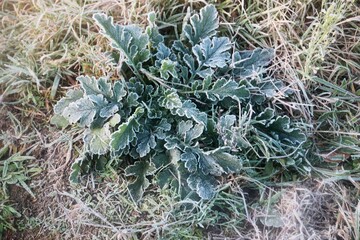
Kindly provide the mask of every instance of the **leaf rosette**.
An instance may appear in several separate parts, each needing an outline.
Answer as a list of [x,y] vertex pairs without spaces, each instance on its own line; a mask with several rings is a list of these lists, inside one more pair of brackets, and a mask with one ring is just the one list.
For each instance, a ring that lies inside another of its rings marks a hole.
[[145,31],[134,25],[122,26],[114,23],[114,19],[103,14],[95,14],[94,18],[100,29],[101,34],[109,40],[112,47],[125,58],[129,78],[112,81],[105,77],[97,78],[86,76],[77,77],[81,89],[71,90],[54,106],[54,113],[66,119],[71,124],[77,124],[84,129],[84,154],[72,166],[71,181],[77,181],[80,174],[90,171],[92,165],[102,166],[104,159],[121,159],[125,167],[125,175],[130,178],[128,188],[133,201],[139,201],[149,185],[156,184],[161,187],[173,187],[183,199],[187,197],[209,199],[216,194],[219,184],[219,177],[229,174],[237,174],[254,165],[259,169],[271,160],[283,165],[285,159],[289,166],[302,159],[300,147],[306,139],[304,133],[292,123],[289,117],[281,115],[270,107],[269,100],[283,85],[280,80],[271,79],[266,73],[266,68],[272,60],[274,53],[273,49],[256,49],[249,51],[237,51],[228,37],[217,37],[217,31],[219,24],[216,8],[212,5],[208,5],[192,16],[183,27],[183,33],[181,39],[173,39],[167,46],[157,26],[154,13],[149,14],[149,25]]

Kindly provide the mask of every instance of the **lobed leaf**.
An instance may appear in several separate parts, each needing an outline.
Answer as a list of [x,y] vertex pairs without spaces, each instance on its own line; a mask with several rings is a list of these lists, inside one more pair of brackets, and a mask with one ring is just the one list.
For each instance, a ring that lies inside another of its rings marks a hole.
[[144,131],[137,134],[137,146],[136,151],[139,153],[140,157],[143,157],[147,155],[150,151],[150,150],[155,148],[156,144],[155,136],[150,132],[146,130],[144,130]]
[[80,125],[85,126],[90,126],[93,121],[96,114],[99,109],[89,98],[83,98],[79,99],[74,102],[70,103],[68,107],[64,109],[63,113],[62,114],[71,124],[75,123],[79,121]]
[[104,14],[95,14],[93,17],[95,21],[101,28],[101,33],[111,41],[112,47],[122,52],[126,56],[128,64],[136,69],[140,69],[142,63],[147,61],[150,57],[150,51],[146,48],[149,43],[149,35],[142,33],[142,29],[139,27],[134,25],[122,26],[113,24],[113,18],[109,17]]
[[231,44],[228,37],[219,37],[221,38],[214,37],[211,39],[207,37],[198,44],[193,47],[192,50],[193,53],[196,57],[198,62],[201,67],[203,66],[213,68],[217,67],[222,68],[226,66],[229,60],[231,55],[228,51],[231,47]]
[[111,138],[110,139],[111,134],[110,130],[109,123],[106,123],[102,128],[88,129],[85,131],[83,140],[88,152],[92,154],[103,155],[107,153],[109,151],[110,147],[109,145]]
[[206,127],[207,125],[207,114],[200,111],[196,106],[191,100],[188,100],[184,101],[181,107],[181,108],[176,109],[172,109],[172,114],[181,116],[181,117],[185,116],[190,119],[192,119],[196,122],[202,124]]
[[176,109],[182,107],[182,103],[180,98],[176,92],[174,90],[168,89],[169,90],[165,90],[164,94],[159,98],[159,104],[161,107],[165,107],[167,109]]
[[213,198],[215,194],[215,189],[216,181],[214,177],[210,175],[204,175],[198,172],[192,174],[187,178],[187,182],[190,188],[191,189],[195,191],[201,198],[207,200]]
[[116,152],[125,149],[130,143],[132,141],[136,138],[136,132],[139,131],[140,124],[139,124],[138,120],[144,111],[144,109],[140,107],[138,107],[135,111],[133,115],[132,115],[128,118],[127,122],[123,123],[119,126],[118,130],[111,134],[111,139],[110,144],[112,151]]
[[216,80],[211,89],[197,91],[197,93],[205,93],[210,100],[214,101],[218,100],[222,100],[227,97],[229,97],[233,99],[238,101],[242,101],[250,97],[250,93],[248,89],[244,86],[239,86],[239,84],[233,80],[227,80],[223,78]]
[[134,164],[126,168],[125,171],[126,176],[134,176],[136,181],[132,181],[134,182],[128,184],[128,188],[130,195],[133,200],[133,201],[137,202],[142,198],[144,191],[150,184],[149,180],[145,177],[148,175],[154,174],[153,173],[155,169],[154,168],[149,162],[145,161],[136,161]]
[[78,100],[83,97],[83,92],[80,90],[76,89],[72,89],[67,92],[65,97],[61,98],[54,107],[54,111],[56,115],[57,114],[62,115],[64,110],[72,103]]
[[212,5],[208,5],[200,10],[200,14],[194,14],[190,19],[190,24],[186,24],[183,29],[184,33],[186,37],[190,42],[193,46],[200,42],[203,38],[214,36],[219,25],[217,12],[216,8]]
[[274,49],[264,49],[256,48],[256,49],[248,51],[235,52],[233,56],[233,75],[240,78],[245,78],[253,76],[255,73],[256,77],[260,73],[261,73],[263,68],[267,66],[273,60],[274,56]]

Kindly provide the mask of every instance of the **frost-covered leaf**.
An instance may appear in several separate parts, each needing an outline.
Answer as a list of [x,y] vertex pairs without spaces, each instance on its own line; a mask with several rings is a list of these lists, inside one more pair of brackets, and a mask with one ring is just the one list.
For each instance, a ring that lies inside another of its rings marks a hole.
[[84,134],[84,142],[89,153],[100,155],[102,155],[108,152],[110,147],[109,145],[110,141],[111,131],[110,133],[109,123],[107,123],[101,128],[87,129]]
[[111,98],[113,94],[112,90],[111,89],[111,85],[107,80],[107,79],[102,77],[98,79],[97,79],[93,77],[84,76],[80,76],[76,78],[80,83],[81,87],[84,91],[86,95],[96,95],[100,94],[106,97]]
[[173,108],[172,114],[176,114],[182,117],[182,116],[186,116],[187,118],[192,119],[196,122],[202,124],[206,127],[207,123],[207,114],[199,111],[199,110],[194,103],[190,100],[185,100],[187,101],[184,101],[181,107],[182,108],[174,109]]
[[111,127],[115,127],[119,122],[120,124],[121,118],[121,117],[117,112],[109,121],[109,123]]
[[121,26],[113,23],[113,18],[109,17],[104,14],[95,14],[93,18],[94,18],[96,22],[101,28],[101,33],[111,41],[112,47],[119,50],[126,56],[128,64],[136,69],[140,69],[142,63],[147,61],[150,57],[150,52],[147,48],[149,41],[148,35],[143,33],[141,28],[137,26],[133,25]]
[[270,108],[266,108],[264,111],[254,118],[254,125],[259,126],[261,131],[273,137],[278,141],[283,141],[289,144],[294,145],[298,145],[303,143],[306,139],[305,133],[302,133],[300,129],[291,127],[290,124],[290,118],[287,116],[275,116],[275,111]]
[[166,59],[161,61],[161,66],[159,70],[161,78],[168,80],[166,79],[168,79],[170,75],[176,78],[177,77],[176,66],[176,62],[171,61],[171,60]]
[[198,44],[193,47],[192,50],[193,54],[197,57],[197,60],[200,66],[210,67],[213,68],[218,67],[220,68],[225,67],[230,58],[231,54],[227,51],[231,48],[231,44],[228,37],[219,37],[221,38],[214,37],[211,39],[207,37]]
[[228,141],[230,143],[234,134],[233,129],[233,127],[236,122],[236,116],[234,115],[225,115],[220,117],[217,128],[218,128],[218,132],[220,137],[224,140],[226,146]]
[[214,158],[214,162],[219,165],[224,173],[239,173],[242,168],[242,162],[240,158],[233,155],[227,152],[229,148],[219,148],[209,152],[206,152],[206,155],[212,158]]
[[108,104],[101,109],[99,114],[100,116],[100,117],[104,118],[108,118],[114,116],[115,113],[118,112],[119,108],[117,104],[111,103]]
[[184,44],[184,43],[178,40],[175,40],[172,46],[172,49],[182,54],[191,54],[191,52]]
[[261,124],[265,126],[273,119],[275,115],[275,111],[274,110],[270,108],[266,108],[258,115],[254,118],[254,123],[256,123]]
[[202,124],[196,124],[189,130],[185,132],[185,138],[184,142],[186,143],[190,143],[195,139],[201,136],[204,130],[204,125]]
[[157,48],[157,53],[155,54],[156,58],[160,61],[167,59],[171,59],[170,58],[172,54],[171,49],[167,47],[166,46],[165,44],[161,43],[160,43]]
[[164,41],[164,37],[159,33],[158,28],[155,23],[156,17],[156,16],[155,12],[151,12],[149,13],[148,14],[148,19],[149,25],[146,29],[146,32],[148,36],[150,41],[155,48],[157,46]]
[[269,209],[269,211],[265,216],[260,218],[260,220],[265,226],[279,228],[283,226],[285,224],[281,217],[282,217],[280,213],[275,209]]
[[262,68],[266,67],[274,58],[274,49],[264,49],[256,48],[256,49],[248,51],[235,52],[233,56],[233,72],[234,76],[241,78],[246,78],[254,75],[258,76],[257,75],[262,72]]
[[213,198],[215,194],[215,189],[216,181],[214,177],[210,175],[204,175],[201,173],[196,172],[192,174],[187,178],[187,182],[190,188],[196,192],[201,198],[207,200]]
[[194,140],[202,135],[202,134],[204,130],[204,124],[193,124],[193,121],[190,120],[184,121],[183,120],[179,122],[177,129],[178,134],[181,138],[184,143],[189,144]]
[[[189,54],[185,54],[183,58],[184,61],[188,68],[188,71],[192,74],[190,75],[194,75],[198,72],[195,65],[195,59]],[[188,77],[187,75],[183,77],[186,79],[186,81]]]
[[139,100],[139,95],[136,93],[132,92],[130,93],[129,93],[126,99],[126,103],[127,107],[134,107],[139,105],[138,98]]
[[170,156],[164,153],[158,153],[160,154],[156,154],[152,159],[152,162],[159,171],[158,172],[156,176],[157,185],[158,183],[160,187],[160,188],[164,188],[166,186],[174,180],[173,176],[177,175],[175,174],[176,170],[166,167],[171,164],[171,161]]
[[71,124],[75,123],[79,121],[80,125],[85,126],[90,126],[90,125],[93,121],[97,111],[99,110],[99,107],[95,106],[95,105],[92,101],[87,98],[81,98],[74,102],[70,103],[68,107],[64,109],[63,113],[62,114]]
[[150,132],[146,130],[144,130],[144,131],[137,134],[137,146],[136,151],[139,153],[140,157],[144,157],[145,156],[149,153],[151,149],[154,149],[156,145],[155,136]]
[[160,123],[155,127],[154,134],[158,139],[165,139],[167,135],[166,136],[166,132],[170,131],[171,129],[171,125],[172,124],[168,123],[167,119],[163,118],[164,119],[161,119]]
[[300,129],[291,128],[290,125],[290,120],[288,116],[278,116],[273,120],[268,123],[267,128],[270,130],[273,135],[277,140],[281,140],[294,145],[301,144],[305,141],[306,137],[305,136],[301,131]]
[[62,115],[63,111],[72,103],[83,97],[83,93],[81,90],[75,89],[70,89],[66,94],[66,96],[59,100],[55,106],[54,105],[54,110],[55,114],[57,114]]
[[199,42],[203,39],[207,37],[210,37],[216,34],[216,31],[219,25],[216,8],[212,5],[208,5],[200,10],[200,14],[194,14],[190,19],[190,24],[186,24],[184,27],[184,33],[186,37],[190,42],[193,46]]
[[196,91],[199,93],[205,93],[209,99],[213,101],[218,100],[222,100],[226,97],[229,97],[235,100],[240,101],[244,100],[248,98],[249,98],[250,94],[249,90],[244,86],[239,86],[239,84],[233,80],[227,80],[223,78],[216,80],[211,89]]
[[62,129],[66,128],[69,124],[68,120],[64,117],[60,115],[56,114],[50,119],[50,124],[55,125],[57,127]]
[[186,149],[184,153],[181,154],[181,161],[185,162],[185,167],[191,172],[193,172],[197,170],[198,161],[196,156],[193,152]]
[[111,140],[110,144],[113,151],[119,151],[123,149],[131,143],[136,137],[136,132],[139,131],[140,123],[139,125],[138,120],[144,111],[144,109],[140,107],[138,107],[133,114],[128,118],[127,122],[123,123],[119,126],[118,130],[111,134]]
[[187,151],[192,153],[197,156],[198,164],[200,170],[201,170],[202,174],[206,175],[210,174],[215,176],[219,176],[225,173],[235,173],[239,172],[242,166],[241,160],[238,157],[234,156],[227,152],[228,148],[224,147],[222,148],[218,148],[212,151],[205,152],[197,147],[187,148]]
[[184,138],[185,138],[185,136],[186,132],[190,130],[193,126],[193,122],[190,120],[188,120],[186,121],[183,120],[179,122],[177,128],[178,135]]
[[86,173],[88,173],[90,169],[92,164],[92,160],[90,156],[86,153],[84,153],[84,154],[76,159],[75,160],[72,164],[71,168],[71,172],[69,178],[70,182],[73,183],[77,184],[81,182],[80,181],[81,174]]
[[127,93],[125,89],[125,85],[124,82],[117,81],[117,83],[116,81],[113,87],[113,96],[114,94],[113,98],[115,102],[120,102],[123,98],[124,97],[125,97]]
[[80,182],[79,179],[81,173],[81,169],[79,164],[80,158],[77,159],[72,163],[71,168],[71,172],[69,178],[70,182],[76,184]]
[[166,150],[172,150],[176,148],[179,148],[181,144],[181,143],[177,137],[171,137],[169,136],[164,139],[165,141],[165,142],[164,146]]
[[182,103],[181,100],[176,92],[170,89],[166,90],[165,91],[163,94],[159,99],[159,105],[162,107],[164,107],[171,110],[172,109],[176,109],[182,107]]
[[178,149],[174,149],[167,152],[167,154],[161,153],[155,156],[152,161],[158,170],[156,177],[157,182],[161,188],[167,187],[168,186],[172,188],[179,193],[179,196],[183,199],[189,196],[192,192],[187,183],[187,178],[189,177],[189,173],[184,166],[184,165],[180,160],[180,152]]
[[134,176],[136,179],[128,185],[129,192],[134,202],[138,202],[142,197],[145,189],[149,186],[150,182],[145,176],[153,174],[154,170],[155,170],[153,166],[148,162],[144,161],[137,161],[132,165],[126,168],[125,171],[126,176]]

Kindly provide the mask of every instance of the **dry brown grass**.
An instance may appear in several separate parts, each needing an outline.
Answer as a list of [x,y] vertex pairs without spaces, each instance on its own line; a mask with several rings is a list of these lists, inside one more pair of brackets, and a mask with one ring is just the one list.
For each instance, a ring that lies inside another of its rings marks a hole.
[[[101,75],[105,73],[116,74],[117,68],[109,63],[106,52],[110,50],[107,41],[100,37],[91,17],[95,12],[105,12],[113,16],[117,22],[143,24],[149,11],[155,9],[166,24],[162,27],[172,29],[182,21],[188,7],[199,8],[206,1],[163,1],[157,0],[123,1],[112,0],[108,1],[51,1],[3,0],[1,4],[0,69],[1,115],[8,115],[8,105],[15,105],[11,110],[20,120],[20,124],[6,119],[6,133],[14,142],[13,153],[20,152],[36,156],[38,165],[44,169],[41,175],[29,183],[37,197],[34,201],[24,192],[23,200],[12,198],[16,202],[29,204],[22,208],[23,220],[16,223],[22,231],[12,236],[19,239],[158,239],[162,236],[166,239],[238,239],[360,239],[360,213],[359,160],[360,104],[356,98],[359,94],[360,56],[359,3],[355,1],[305,0],[287,0],[213,1],[219,9],[222,21],[222,32],[232,35],[240,48],[271,47],[276,48],[276,57],[272,69],[295,93],[295,97],[287,100],[281,93],[272,100],[275,105],[288,110],[289,114],[295,117],[304,117],[318,145],[313,150],[321,159],[332,163],[329,171],[315,170],[321,177],[302,183],[284,183],[285,187],[268,187],[258,184],[254,191],[260,193],[248,198],[243,178],[212,202],[195,204],[191,210],[180,209],[170,192],[159,192],[154,188],[141,206],[136,206],[126,198],[125,184],[116,171],[86,176],[81,186],[70,186],[68,179],[70,164],[81,146],[77,129],[64,133],[52,128],[48,129],[52,100],[61,94],[61,87],[72,87],[75,83],[74,78],[79,74]],[[336,154],[346,157],[341,160],[331,158]],[[280,227],[266,226],[279,223]]]

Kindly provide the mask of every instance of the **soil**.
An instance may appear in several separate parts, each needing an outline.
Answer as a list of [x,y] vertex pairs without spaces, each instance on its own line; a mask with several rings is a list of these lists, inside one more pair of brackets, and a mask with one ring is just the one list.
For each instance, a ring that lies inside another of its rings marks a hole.
[[[28,163],[33,165],[42,169],[39,175],[32,177],[31,182],[27,182],[36,197],[35,199],[22,187],[15,185],[8,185],[7,187],[9,198],[9,203],[21,214],[21,218],[14,219],[14,227],[19,231],[13,231],[9,230],[5,232],[1,239],[8,240],[33,240],[46,240],[59,239],[61,238],[43,229],[39,226],[24,226],[24,220],[32,218],[36,219],[40,219],[47,215],[53,203],[53,197],[51,194],[54,190],[55,182],[60,189],[68,189],[69,185],[66,174],[69,170],[69,166],[61,171],[51,172],[49,169],[50,165],[56,168],[64,164],[65,154],[61,152],[61,148],[56,149],[55,147],[46,148],[42,143],[45,139],[47,143],[57,138],[52,132],[45,128],[38,128],[38,138],[32,144],[37,144],[36,148],[30,154],[36,158]],[[10,119],[3,117],[0,120],[0,133],[6,132],[7,135],[14,136]],[[15,116],[19,114],[18,109],[6,107],[1,109],[1,116],[9,116],[7,111],[11,111]],[[29,124],[29,119],[37,123],[44,122],[44,119],[31,118],[27,119],[16,117],[21,120],[24,125]],[[16,150],[21,139],[10,139],[10,148],[14,145]],[[21,146],[21,149],[26,149],[33,146]],[[0,142],[0,148],[5,143]],[[27,132],[22,135],[26,136]]]

